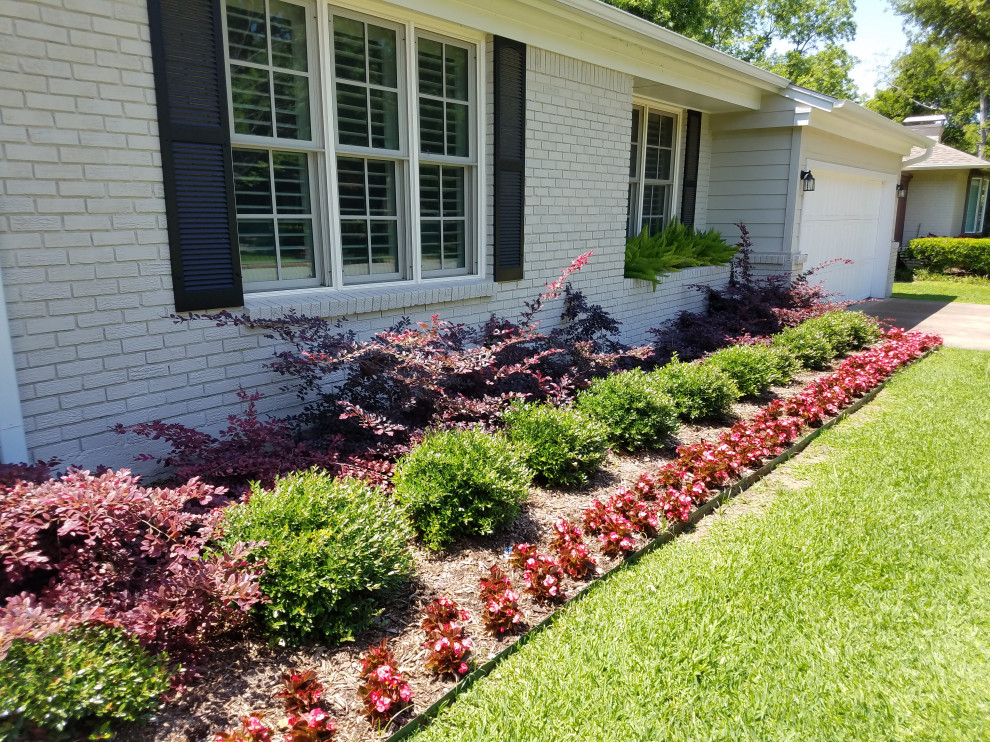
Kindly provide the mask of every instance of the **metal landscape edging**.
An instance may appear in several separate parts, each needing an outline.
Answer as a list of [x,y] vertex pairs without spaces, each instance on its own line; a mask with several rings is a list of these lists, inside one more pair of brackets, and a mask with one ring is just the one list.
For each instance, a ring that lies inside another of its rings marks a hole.
[[463,678],[426,709],[382,742],[399,742],[430,723],[447,706],[477,682],[487,676],[503,661],[519,650],[534,637],[547,628],[572,605],[588,595],[590,591],[623,569],[636,562],[646,554],[673,540],[687,529],[694,526],[709,514],[746,490],[780,465],[802,451],[820,435],[874,399],[897,373],[930,355],[935,350],[929,350],[903,367],[830,419],[808,433],[774,458],[736,483],[722,489],[720,493],[692,512],[686,521],[677,523],[638,550],[630,554],[618,564],[600,575],[577,591],[559,608],[535,625],[512,644],[502,650]]

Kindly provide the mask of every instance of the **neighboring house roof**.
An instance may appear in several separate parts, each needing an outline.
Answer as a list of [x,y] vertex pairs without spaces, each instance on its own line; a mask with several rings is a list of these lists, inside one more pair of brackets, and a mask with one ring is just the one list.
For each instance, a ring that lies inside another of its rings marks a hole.
[[905,156],[903,169],[909,171],[958,169],[962,170],[979,169],[990,169],[990,162],[941,143],[933,142],[930,150],[920,147],[914,147],[909,154]]

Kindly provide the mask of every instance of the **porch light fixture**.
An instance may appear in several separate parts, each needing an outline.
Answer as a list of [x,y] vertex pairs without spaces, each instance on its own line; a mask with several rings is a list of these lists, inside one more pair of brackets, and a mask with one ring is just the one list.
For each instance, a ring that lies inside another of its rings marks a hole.
[[906,198],[906,188],[903,183],[896,183],[896,194],[897,198]]
[[803,169],[800,174],[800,180],[801,180],[804,192],[811,192],[815,190],[815,178],[810,170],[804,171]]

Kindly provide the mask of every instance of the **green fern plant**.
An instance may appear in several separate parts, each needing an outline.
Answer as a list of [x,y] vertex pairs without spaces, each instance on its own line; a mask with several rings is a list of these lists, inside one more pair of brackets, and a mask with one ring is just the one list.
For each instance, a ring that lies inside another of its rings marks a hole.
[[654,291],[663,277],[686,267],[726,264],[737,251],[738,247],[728,245],[718,232],[713,229],[701,232],[674,219],[666,225],[664,229],[651,236],[646,227],[637,235],[628,239],[626,245],[624,275],[629,278],[638,278],[652,282]]

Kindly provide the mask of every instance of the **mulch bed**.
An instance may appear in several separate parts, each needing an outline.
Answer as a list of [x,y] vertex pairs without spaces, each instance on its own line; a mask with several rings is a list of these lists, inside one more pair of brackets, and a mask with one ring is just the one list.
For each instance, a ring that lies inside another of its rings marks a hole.
[[[540,604],[522,591],[521,574],[512,573],[505,557],[516,542],[538,543],[540,553],[548,552],[553,524],[559,516],[580,525],[582,513],[596,496],[604,502],[620,484],[632,485],[643,471],[652,471],[675,457],[675,446],[711,439],[740,420],[747,419],[775,398],[786,399],[831,370],[798,373],[790,386],[775,388],[758,398],[735,404],[731,417],[706,425],[684,424],[676,440],[663,450],[633,455],[611,453],[605,467],[586,485],[571,490],[532,488],[529,500],[512,526],[491,537],[466,540],[447,551],[435,553],[414,544],[415,577],[401,593],[390,599],[372,629],[357,636],[355,642],[333,647],[316,644],[293,647],[273,646],[267,637],[254,635],[231,637],[227,643],[210,648],[208,661],[198,669],[202,678],[164,708],[148,726],[121,728],[118,738],[127,742],[200,742],[218,731],[238,725],[241,717],[251,713],[262,715],[270,725],[285,723],[281,705],[271,697],[279,689],[281,673],[290,667],[316,670],[326,689],[324,699],[338,723],[338,740],[373,742],[388,736],[447,692],[455,684],[452,677],[439,678],[423,666],[426,658],[425,635],[419,627],[422,608],[435,597],[451,597],[472,614],[465,633],[474,641],[473,659],[481,664],[518,639],[520,634],[495,638],[486,634],[479,618],[478,579],[492,564],[497,563],[511,576],[518,591],[526,628],[533,626],[560,607]],[[412,707],[398,716],[389,728],[378,732],[360,715],[361,704],[356,693],[361,654],[372,644],[386,637],[414,694]],[[603,573],[620,562],[621,558],[607,559],[599,551],[597,539],[586,536],[585,541]],[[587,583],[566,578],[564,585],[569,594]]]

